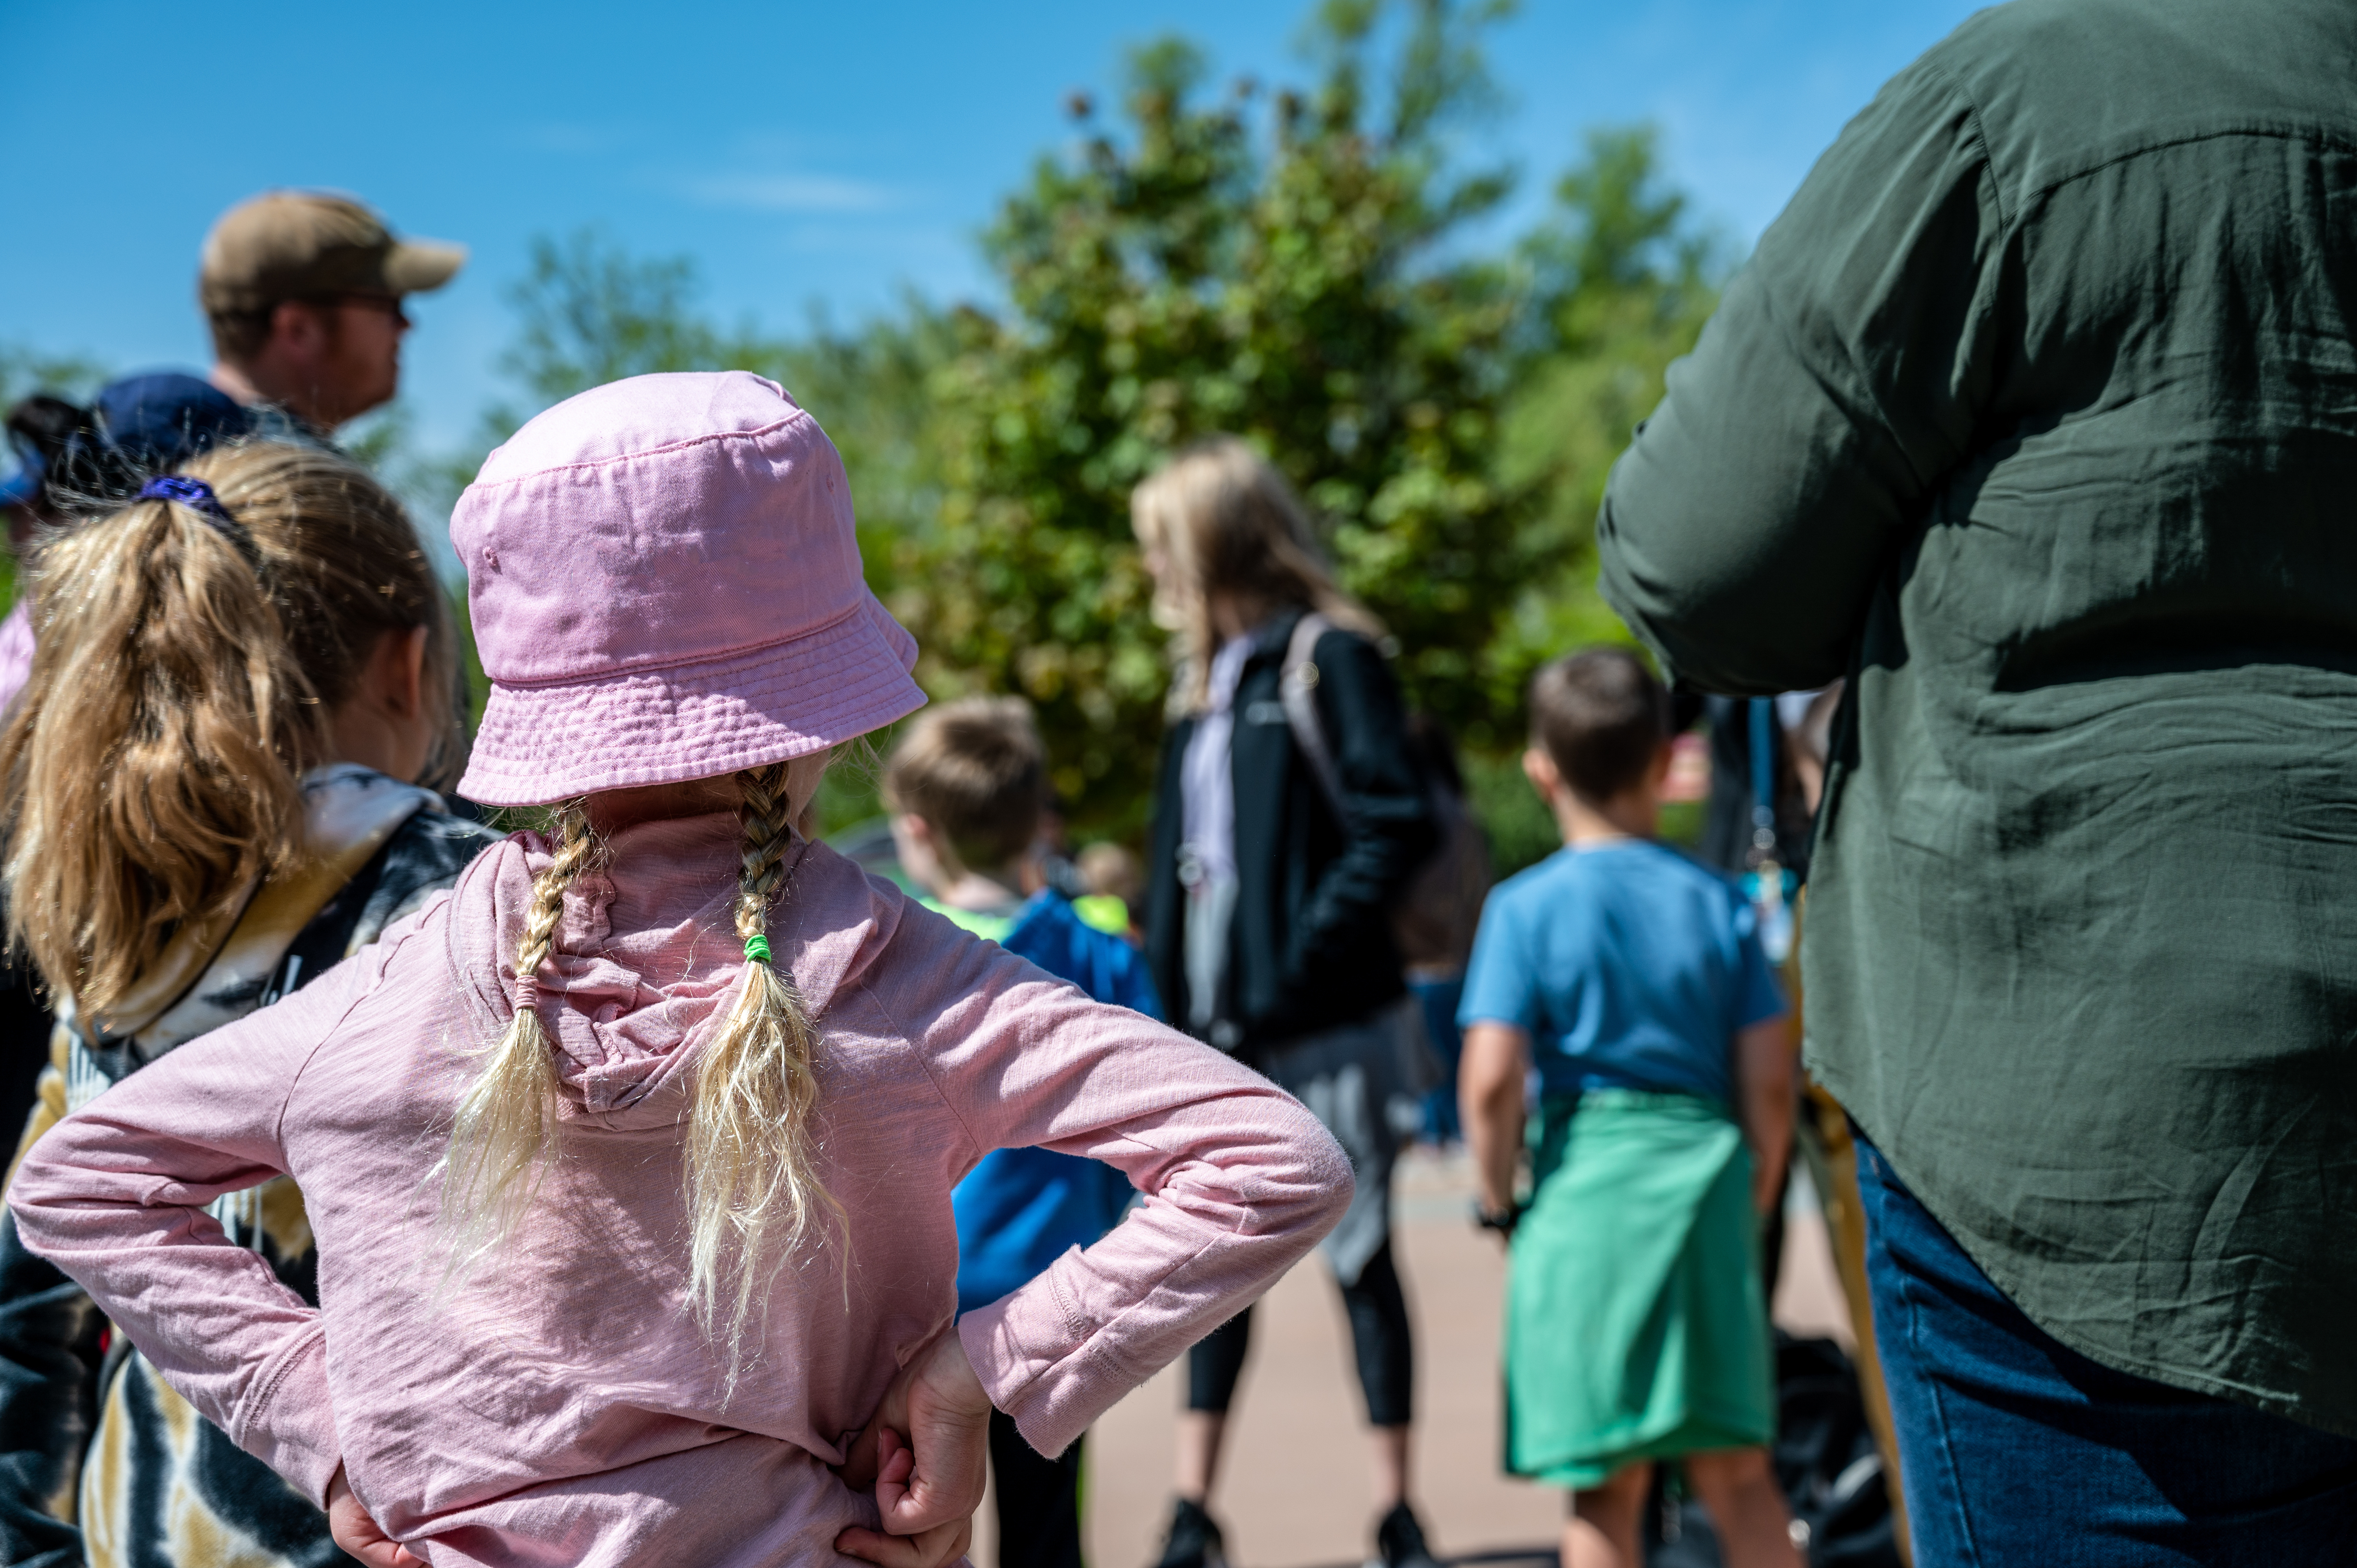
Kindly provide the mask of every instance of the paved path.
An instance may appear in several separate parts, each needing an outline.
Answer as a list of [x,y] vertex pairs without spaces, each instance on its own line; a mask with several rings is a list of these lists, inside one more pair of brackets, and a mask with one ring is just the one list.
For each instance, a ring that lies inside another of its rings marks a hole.
[[[1499,1247],[1467,1221],[1472,1178],[1465,1160],[1416,1153],[1403,1163],[1397,1190],[1396,1250],[1418,1336],[1416,1496],[1436,1551],[1452,1561],[1554,1563],[1561,1505],[1559,1494],[1501,1476],[1497,1342],[1503,1267]],[[1372,1552],[1370,1486],[1360,1399],[1340,1299],[1321,1262],[1314,1256],[1271,1290],[1255,1318],[1254,1342],[1214,1511],[1227,1529],[1231,1559],[1242,1568],[1325,1568],[1362,1563]],[[1171,1368],[1133,1394],[1099,1423],[1089,1439],[1089,1568],[1151,1568],[1169,1503],[1180,1369]],[[1821,1223],[1804,1192],[1791,1220],[1776,1318],[1796,1333],[1848,1335]],[[983,1568],[996,1564],[985,1510],[973,1561]]]

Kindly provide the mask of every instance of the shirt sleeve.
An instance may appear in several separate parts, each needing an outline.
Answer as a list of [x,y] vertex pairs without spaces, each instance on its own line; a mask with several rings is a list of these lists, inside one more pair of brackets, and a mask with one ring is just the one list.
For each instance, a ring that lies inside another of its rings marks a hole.
[[1975,105],[1938,66],[1921,61],[1893,80],[1824,154],[1728,290],[1692,355],[1670,368],[1665,396],[1613,469],[1597,522],[1603,594],[1674,676],[1708,691],[1760,695],[1823,686],[1845,673],[1878,582],[1939,488],[1976,445],[1978,420],[1996,380],[2008,275],[2007,223],[1982,150]]
[[381,972],[390,943],[368,950],[285,1000],[183,1045],[116,1085],[48,1131],[25,1156],[8,1196],[24,1244],[73,1279],[196,1410],[319,1505],[341,1458],[327,1378],[324,1331],[318,1312],[279,1281],[261,1255],[231,1241],[207,1208],[216,1198],[286,1173],[280,1127],[282,1110],[306,1061]]
[[1507,1025],[1528,1033],[1535,1032],[1539,1003],[1535,968],[1529,961],[1517,904],[1492,893],[1482,912],[1468,966],[1457,1019],[1461,1028],[1486,1022]]
[[985,1389],[1040,1454],[1057,1455],[1121,1397],[1260,1294],[1337,1224],[1353,1192],[1350,1165],[1332,1137],[1302,1106],[1261,1075],[1136,1012],[1095,1002],[1018,959],[913,914],[896,931],[895,972],[920,978],[877,999],[924,1056],[928,1072],[972,1141],[971,1158],[996,1147],[1039,1145],[1115,1165],[1143,1197],[1095,1245],[1071,1251],[1013,1294],[962,1317],[958,1328]]

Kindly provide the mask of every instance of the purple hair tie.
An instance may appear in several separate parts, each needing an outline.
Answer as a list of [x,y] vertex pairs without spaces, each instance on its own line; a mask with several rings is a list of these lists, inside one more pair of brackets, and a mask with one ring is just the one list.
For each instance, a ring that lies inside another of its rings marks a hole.
[[221,503],[209,483],[201,479],[178,475],[165,475],[149,478],[136,495],[137,500],[160,499],[178,503],[198,510],[220,525],[235,526],[235,520]]
[[221,499],[202,478],[188,478],[186,474],[160,474],[139,488],[139,499],[175,499],[185,507],[192,507],[219,523],[235,523],[239,521],[229,515],[229,508],[221,504]]
[[161,475],[147,479],[135,499],[138,500],[158,499],[185,506],[203,515],[210,526],[233,546],[258,575],[266,575],[264,560],[248,531],[228,511],[206,480],[180,475]]

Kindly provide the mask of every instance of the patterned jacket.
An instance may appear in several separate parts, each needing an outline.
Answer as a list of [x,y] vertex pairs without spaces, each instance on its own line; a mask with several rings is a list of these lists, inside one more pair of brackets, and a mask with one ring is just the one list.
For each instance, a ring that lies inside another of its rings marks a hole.
[[[324,1514],[189,1407],[67,1278],[21,1246],[13,1220],[0,1214],[0,1564],[31,1568],[314,1568],[353,1562],[332,1543]],[[302,866],[256,888],[233,916],[180,929],[123,1004],[105,1018],[82,1018],[63,997],[38,1099],[17,1150],[18,1158],[50,1124],[169,1049],[291,992],[342,961],[445,886],[496,836],[446,811],[435,795],[349,764],[317,770],[306,781],[309,855]],[[254,1249],[287,1287],[316,1303],[316,1253],[301,1193],[285,1176],[219,1200],[212,1211],[231,1237]]]

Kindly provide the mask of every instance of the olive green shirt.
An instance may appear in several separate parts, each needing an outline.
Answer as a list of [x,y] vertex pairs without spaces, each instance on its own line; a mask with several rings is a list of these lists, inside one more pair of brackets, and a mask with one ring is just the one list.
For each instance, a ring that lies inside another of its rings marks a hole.
[[1677,676],[1715,692],[1769,693],[1850,677],[1820,822],[1805,951],[1810,1066],[1981,1267],[2041,1328],[2105,1365],[2357,1434],[2357,4],[2338,0],[2018,0],[1976,16],[1890,83],[1844,132],[1768,233],[1613,477],[1598,523],[1606,595]]

